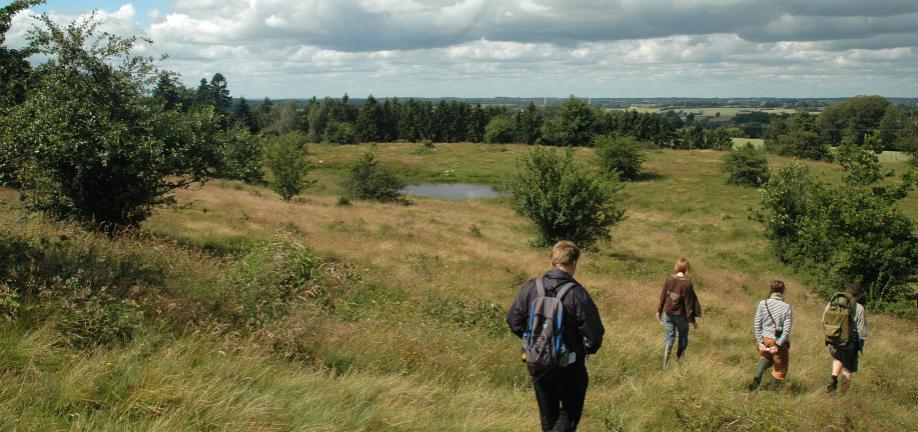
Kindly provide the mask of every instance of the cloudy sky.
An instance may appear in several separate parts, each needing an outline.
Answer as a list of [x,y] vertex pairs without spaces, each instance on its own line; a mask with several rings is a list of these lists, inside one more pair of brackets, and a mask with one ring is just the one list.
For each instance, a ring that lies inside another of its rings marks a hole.
[[[96,9],[106,29],[119,34],[144,34],[155,42],[147,50],[170,55],[162,67],[180,72],[188,85],[219,71],[227,77],[234,96],[259,97],[362,96],[477,97],[509,96],[658,97],[732,97],[755,96],[798,97],[834,97],[873,94],[896,97],[918,97],[918,0],[323,0],[52,0],[34,10],[65,22]],[[34,19],[27,12],[17,16],[8,43],[17,45]]]

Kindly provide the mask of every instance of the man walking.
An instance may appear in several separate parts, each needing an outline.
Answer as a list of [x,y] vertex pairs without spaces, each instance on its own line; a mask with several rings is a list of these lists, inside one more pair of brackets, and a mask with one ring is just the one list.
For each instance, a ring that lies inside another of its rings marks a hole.
[[521,338],[528,329],[530,307],[543,292],[544,297],[562,296],[563,315],[561,329],[561,339],[573,361],[565,366],[556,366],[532,377],[543,432],[556,431],[575,431],[582,414],[588,382],[588,377],[584,356],[597,352],[602,342],[604,330],[596,305],[585,288],[574,279],[580,252],[574,242],[560,241],[552,247],[551,262],[553,267],[540,278],[530,280],[524,285],[509,311],[507,321],[512,332]]

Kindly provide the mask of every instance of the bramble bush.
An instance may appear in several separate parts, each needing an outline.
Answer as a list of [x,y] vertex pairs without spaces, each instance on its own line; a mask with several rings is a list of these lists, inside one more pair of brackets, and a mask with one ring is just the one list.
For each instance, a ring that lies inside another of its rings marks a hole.
[[728,183],[738,185],[758,187],[765,183],[769,177],[768,161],[763,151],[756,148],[750,144],[744,146],[731,151],[724,157],[724,161],[721,169],[728,174]]
[[881,168],[876,154],[861,146],[848,146],[840,149],[838,158],[846,172],[841,185],[835,186],[817,179],[804,164],[791,164],[778,170],[763,188],[761,206],[753,212],[753,219],[761,223],[776,255],[784,262],[812,275],[816,284],[824,294],[839,290],[852,281],[860,283],[866,288],[866,300],[874,304],[900,300],[911,293],[907,285],[915,279],[915,264],[918,260],[918,240],[914,233],[914,222],[897,207],[897,202],[905,197],[916,181],[909,172],[894,181],[895,172]]
[[15,320],[25,311],[34,319],[51,319],[70,345],[81,347],[128,342],[140,326],[143,316],[142,310],[131,296],[143,287],[163,283],[162,270],[145,262],[145,258],[129,251],[116,251],[100,250],[100,243],[90,236],[62,237],[55,239],[43,237],[31,238],[9,232],[0,232],[0,315],[7,320]]
[[571,240],[584,247],[594,244],[597,240],[609,238],[609,228],[623,218],[624,210],[620,209],[617,194],[622,187],[618,180],[603,177],[574,162],[573,157],[574,150],[569,148],[559,155],[554,149],[536,148],[520,160],[518,172],[506,187],[511,192],[514,205],[519,213],[530,218],[536,225],[539,236],[535,242],[540,245],[549,245],[559,240]]
[[641,166],[645,160],[645,158],[636,139],[629,136],[617,136],[609,134],[607,135],[597,136],[594,140],[594,146],[599,159],[599,163],[605,173],[609,174],[617,173],[617,177],[621,180],[634,180],[640,173]]
[[350,198],[383,202],[394,202],[403,200],[401,189],[405,188],[405,183],[386,167],[380,166],[372,152],[367,152],[351,169],[344,183],[345,196]]

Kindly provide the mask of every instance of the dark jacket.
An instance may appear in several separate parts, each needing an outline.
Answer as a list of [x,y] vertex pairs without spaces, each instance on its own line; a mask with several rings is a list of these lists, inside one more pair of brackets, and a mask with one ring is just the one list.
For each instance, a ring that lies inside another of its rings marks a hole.
[[[555,296],[557,288],[570,281],[578,284],[569,290],[562,301],[564,312],[562,324],[562,338],[568,349],[577,353],[577,361],[581,362],[586,354],[592,354],[598,351],[602,343],[604,330],[598,310],[593,300],[585,288],[581,285],[569,274],[558,269],[551,269],[544,276],[544,286],[547,296]],[[530,304],[537,297],[537,291],[534,279],[527,282],[522,288],[508,312],[507,322],[512,332],[519,337],[527,330],[528,318]]]
[[692,283],[686,278],[678,276],[669,276],[665,282],[660,295],[660,300],[658,308],[658,313],[665,313],[669,315],[682,316],[687,317],[689,322],[694,323],[696,317],[701,317],[701,308],[697,297],[694,291]]

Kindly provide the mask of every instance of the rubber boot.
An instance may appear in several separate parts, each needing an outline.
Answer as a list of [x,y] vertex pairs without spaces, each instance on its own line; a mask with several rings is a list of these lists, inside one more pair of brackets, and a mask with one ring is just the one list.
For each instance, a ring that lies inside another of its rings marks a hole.
[[761,382],[761,376],[755,376],[752,380],[752,382],[747,386],[747,390],[750,391],[755,391],[758,389]]
[[662,364],[662,368],[664,368],[665,369],[668,364],[671,354],[672,349],[672,345],[665,345],[664,350]]

